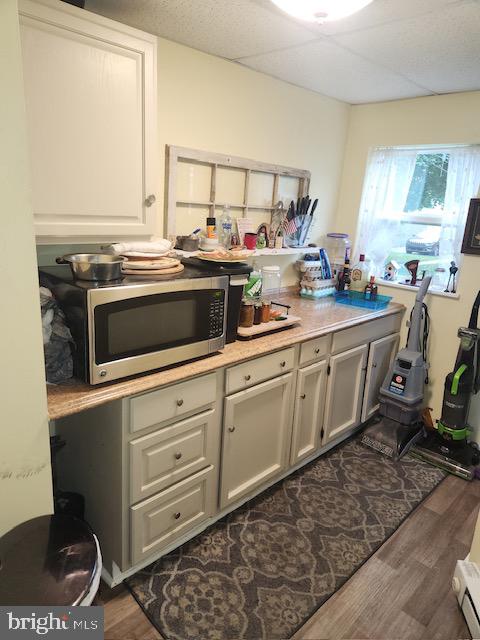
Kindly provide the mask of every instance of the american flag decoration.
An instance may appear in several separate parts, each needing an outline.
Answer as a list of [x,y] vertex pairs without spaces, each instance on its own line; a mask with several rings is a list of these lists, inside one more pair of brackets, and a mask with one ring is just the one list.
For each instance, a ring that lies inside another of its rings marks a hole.
[[283,228],[286,235],[290,235],[294,234],[297,230],[297,224],[295,215],[294,210],[295,206],[293,201],[291,201],[289,208],[285,217],[283,221]]

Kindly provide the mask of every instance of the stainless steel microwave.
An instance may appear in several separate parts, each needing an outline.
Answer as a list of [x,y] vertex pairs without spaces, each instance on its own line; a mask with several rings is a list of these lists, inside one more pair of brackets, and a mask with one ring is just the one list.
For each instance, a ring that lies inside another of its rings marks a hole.
[[74,355],[75,375],[94,385],[150,371],[210,354],[223,348],[225,344],[227,303],[229,282],[228,276],[209,276],[187,268],[181,275],[165,281],[127,277],[118,282],[99,284],[74,279],[61,266],[62,272],[53,267],[48,272],[42,271],[43,283],[51,289],[65,314],[75,343]]

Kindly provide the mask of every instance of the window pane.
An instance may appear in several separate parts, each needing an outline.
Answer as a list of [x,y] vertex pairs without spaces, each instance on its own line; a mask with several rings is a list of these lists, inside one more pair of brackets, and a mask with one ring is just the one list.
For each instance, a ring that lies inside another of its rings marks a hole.
[[425,209],[443,208],[445,199],[449,156],[445,154],[422,153],[417,155],[414,173],[412,179],[404,210],[405,212],[418,211]]
[[399,224],[392,240],[392,248],[385,262],[396,261],[400,266],[397,278],[399,282],[404,282],[411,277],[405,265],[406,262],[418,259],[419,263],[418,273],[421,277],[423,270],[428,275],[434,276],[437,269],[445,269],[445,273],[437,272],[436,280],[442,279],[447,271],[454,256],[446,255],[440,255],[440,243],[441,227],[437,225],[415,224],[406,222]]

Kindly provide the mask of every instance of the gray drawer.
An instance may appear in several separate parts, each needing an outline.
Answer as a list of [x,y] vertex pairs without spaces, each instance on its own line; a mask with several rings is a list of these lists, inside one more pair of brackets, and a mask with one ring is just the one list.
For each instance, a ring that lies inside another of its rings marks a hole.
[[300,349],[300,354],[299,365],[301,366],[324,359],[329,353],[331,345],[331,335],[325,335],[308,341],[301,344]]
[[400,329],[402,315],[398,313],[378,319],[370,321],[364,323],[342,331],[337,332],[333,335],[332,348],[332,353],[338,353],[359,345],[367,343],[393,333],[397,333]]
[[228,395],[247,388],[254,385],[292,370],[294,366],[295,351],[293,347],[258,358],[254,359],[227,369],[226,374],[226,394]]
[[213,424],[215,413],[213,409],[186,419],[134,440],[129,443],[130,460],[130,484],[131,502],[134,503],[162,490],[214,463],[216,450],[220,444],[214,442]]
[[217,484],[215,472],[213,467],[209,467],[191,477],[130,508],[131,538],[131,560],[134,565],[150,555],[159,551],[215,513],[217,496]]
[[135,397],[130,400],[130,431],[135,432],[167,421],[175,418],[179,418],[214,403],[216,398],[216,374],[211,374],[180,383]]

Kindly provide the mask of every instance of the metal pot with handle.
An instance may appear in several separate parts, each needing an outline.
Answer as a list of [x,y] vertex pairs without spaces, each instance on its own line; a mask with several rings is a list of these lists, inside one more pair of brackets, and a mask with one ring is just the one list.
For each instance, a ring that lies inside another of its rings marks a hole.
[[98,253],[84,253],[82,254],[68,254],[56,259],[57,264],[69,264],[75,279],[91,281],[107,281],[122,279],[122,272],[121,267],[124,260],[122,256]]

